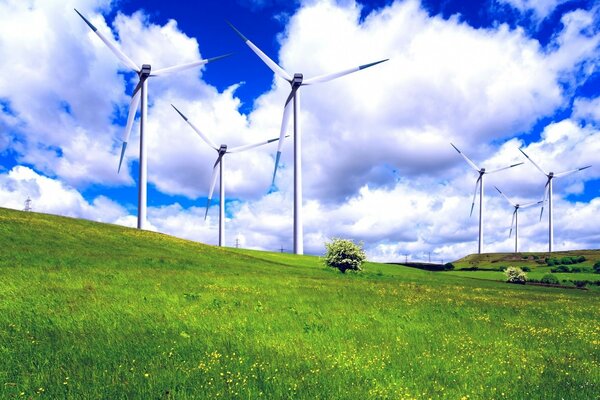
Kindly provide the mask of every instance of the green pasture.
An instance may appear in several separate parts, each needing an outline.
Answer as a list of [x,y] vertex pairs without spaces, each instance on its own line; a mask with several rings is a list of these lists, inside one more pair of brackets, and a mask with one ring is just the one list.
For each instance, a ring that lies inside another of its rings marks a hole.
[[0,209],[0,398],[99,399],[452,399],[597,399],[600,392],[600,297],[599,292],[513,285],[487,280],[468,279],[455,273],[438,273],[391,265],[367,263],[364,272],[343,274],[324,267],[317,257],[217,248],[154,233],[74,219]]

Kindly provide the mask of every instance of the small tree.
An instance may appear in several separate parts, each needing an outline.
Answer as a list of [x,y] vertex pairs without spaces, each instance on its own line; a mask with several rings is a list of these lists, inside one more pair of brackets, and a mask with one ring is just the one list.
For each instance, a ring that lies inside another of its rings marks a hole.
[[595,273],[599,273],[600,275],[600,261],[599,261],[594,264],[593,269]]
[[540,283],[557,285],[559,284],[559,280],[552,274],[545,274],[541,279]]
[[325,243],[326,253],[324,257],[324,261],[327,266],[337,269],[344,273],[348,270],[360,271],[362,262],[367,258],[361,244],[356,244],[352,241],[346,239],[334,238],[331,242]]
[[526,273],[521,270],[521,268],[517,267],[508,267],[505,272],[505,273],[507,277],[507,282],[509,283],[524,284],[527,280],[527,278]]

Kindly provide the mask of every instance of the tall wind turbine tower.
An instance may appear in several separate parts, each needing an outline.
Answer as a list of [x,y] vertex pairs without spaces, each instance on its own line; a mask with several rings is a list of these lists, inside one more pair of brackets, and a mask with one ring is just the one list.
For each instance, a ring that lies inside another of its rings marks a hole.
[[219,212],[219,246],[225,246],[225,229],[224,225],[225,219],[224,213],[225,209],[225,190],[223,170],[224,158],[225,154],[242,152],[247,150],[280,140],[277,138],[272,139],[253,144],[245,145],[233,148],[229,148],[225,143],[218,146],[211,140],[182,113],[173,105],[172,106],[175,110],[194,131],[199,135],[201,139],[218,153],[216,161],[213,167],[210,186],[205,215],[206,220],[212,197],[216,183],[217,175],[217,167],[220,179],[219,200],[220,209]]
[[78,11],[78,10],[74,10],[85,22],[90,28],[124,65],[128,67],[138,75],[139,79],[138,83],[134,89],[130,105],[126,127],[123,136],[123,141],[118,169],[119,173],[122,163],[132,127],[138,107],[141,100],[140,133],[139,166],[138,199],[138,214],[137,229],[144,229],[146,225],[147,189],[147,146],[144,135],[147,118],[148,82],[148,78],[172,73],[194,68],[212,61],[222,58],[227,56],[222,56],[164,68],[152,71],[150,64],[143,64],[141,68],[110,41],[87,19]]
[[303,228],[302,205],[302,180],[301,159],[302,155],[301,146],[300,105],[300,93],[299,89],[303,86],[326,82],[370,67],[383,62],[387,61],[387,59],[355,67],[334,73],[322,75],[307,79],[304,79],[303,73],[296,73],[292,75],[283,69],[256,46],[241,33],[230,23],[231,27],[259,58],[278,76],[289,82],[291,86],[290,92],[285,102],[280,133],[278,149],[276,156],[275,165],[273,176],[273,184],[274,184],[288,121],[291,110],[291,103],[293,99],[294,154],[294,254],[303,254]]
[[483,253],[483,229],[484,187],[484,175],[494,173],[523,164],[522,162],[497,169],[488,171],[484,168],[480,168],[471,160],[454,145],[450,143],[452,146],[479,175],[476,181],[471,208],[470,215],[471,217],[473,211],[478,189],[479,189],[479,198],[480,202],[479,207],[479,225],[478,248],[478,254]]
[[513,229],[513,225],[515,229],[515,253],[518,253],[518,213],[519,209],[526,208],[535,205],[543,203],[543,201],[540,201],[523,204],[515,203],[508,198],[499,188],[495,186],[496,190],[507,200],[510,205],[514,207],[514,210],[510,229],[509,234],[510,239]]
[[545,175],[547,179],[544,191],[542,208],[540,214],[540,221],[542,217],[546,198],[548,199],[548,204],[549,230],[548,234],[549,248],[549,252],[553,252],[553,240],[554,236],[553,231],[553,179],[567,176],[585,169],[586,169],[592,166],[590,165],[571,170],[558,173],[550,172],[546,172],[527,155],[523,150],[519,148],[521,152],[541,173]]

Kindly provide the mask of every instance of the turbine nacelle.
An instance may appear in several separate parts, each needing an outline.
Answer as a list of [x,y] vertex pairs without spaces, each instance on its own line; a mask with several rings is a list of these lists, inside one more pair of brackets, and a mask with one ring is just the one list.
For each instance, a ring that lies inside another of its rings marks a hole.
[[299,87],[302,85],[303,79],[303,74],[301,73],[295,73],[293,78],[291,82],[292,87]]
[[227,146],[226,144],[222,144],[218,150],[218,153],[220,157],[227,153]]
[[151,65],[147,64],[143,64],[141,69],[138,74],[139,74],[140,79],[146,79],[150,76],[151,70]]

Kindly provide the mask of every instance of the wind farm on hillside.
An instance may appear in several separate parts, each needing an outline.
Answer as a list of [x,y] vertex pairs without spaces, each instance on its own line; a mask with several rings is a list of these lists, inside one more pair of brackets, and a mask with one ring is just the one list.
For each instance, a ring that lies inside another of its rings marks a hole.
[[174,2],[47,0],[40,2],[0,1],[0,131],[0,398],[265,399],[594,399],[600,392],[600,232],[600,172],[596,161],[600,143],[600,12],[592,1],[544,4],[498,0],[488,3],[433,0],[355,0]]

